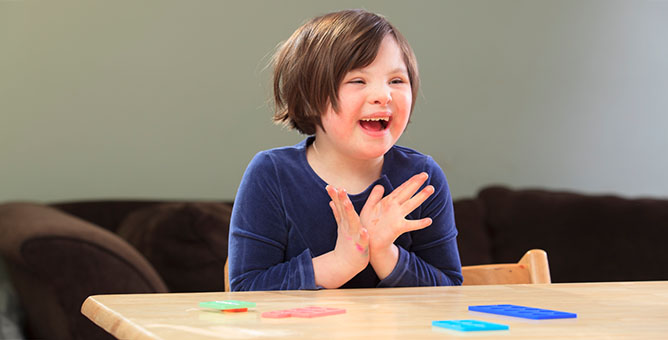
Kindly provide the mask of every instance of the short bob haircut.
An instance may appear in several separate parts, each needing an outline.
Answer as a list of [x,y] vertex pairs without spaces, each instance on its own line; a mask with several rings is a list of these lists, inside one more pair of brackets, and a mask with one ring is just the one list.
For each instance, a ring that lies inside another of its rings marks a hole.
[[389,34],[395,39],[401,50],[407,70],[412,92],[412,100],[411,113],[415,104],[419,86],[419,77],[416,59],[411,47],[401,33],[382,16],[363,10],[356,9],[336,12],[313,18],[295,31],[290,38],[279,47],[272,60],[274,69],[273,74],[273,84],[275,107],[274,121],[298,130],[302,134],[313,135],[318,125],[322,128],[321,116],[331,103],[333,110],[338,113],[338,89],[345,75],[350,71],[368,66],[374,61],[383,38]]

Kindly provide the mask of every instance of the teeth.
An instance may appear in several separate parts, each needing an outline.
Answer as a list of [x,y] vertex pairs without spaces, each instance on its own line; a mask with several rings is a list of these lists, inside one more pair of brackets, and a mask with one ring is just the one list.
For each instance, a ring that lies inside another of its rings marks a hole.
[[361,119],[364,121],[389,121],[389,118],[385,117],[381,118],[369,118]]

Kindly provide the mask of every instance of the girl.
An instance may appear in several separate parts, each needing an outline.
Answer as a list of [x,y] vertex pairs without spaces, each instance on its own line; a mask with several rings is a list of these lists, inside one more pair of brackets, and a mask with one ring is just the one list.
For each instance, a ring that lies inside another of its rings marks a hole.
[[229,248],[230,282],[232,290],[257,290],[456,285],[462,282],[452,202],[445,176],[433,159],[418,152],[395,144],[405,129],[414,105],[420,82],[414,54],[404,37],[384,17],[362,10],[345,10],[314,18],[295,31],[274,56],[274,96],[277,110],[273,119],[310,136],[297,145],[260,152],[251,161],[243,177],[236,197],[230,224]]

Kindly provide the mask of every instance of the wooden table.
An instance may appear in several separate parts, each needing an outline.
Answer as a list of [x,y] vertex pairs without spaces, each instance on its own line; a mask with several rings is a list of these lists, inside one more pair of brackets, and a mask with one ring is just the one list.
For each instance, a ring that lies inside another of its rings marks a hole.
[[[668,337],[668,281],[656,282],[556,284],[373,289],[301,291],[241,292],[104,295],[91,296],[83,304],[82,313],[116,337],[124,339],[247,339],[254,338],[325,339],[362,339],[366,340],[399,339],[492,338],[496,339],[593,338],[636,338],[647,339]],[[468,311],[468,305],[513,304],[577,313],[577,319],[543,320],[539,321]],[[271,319],[260,317],[262,312],[306,306],[315,306],[343,308],[348,311],[344,314],[309,319],[301,318]],[[430,326],[433,320],[473,319],[509,325],[509,331],[475,332],[457,332]],[[255,302],[258,306],[244,313],[221,312],[197,307],[198,303],[213,300],[238,300]]]

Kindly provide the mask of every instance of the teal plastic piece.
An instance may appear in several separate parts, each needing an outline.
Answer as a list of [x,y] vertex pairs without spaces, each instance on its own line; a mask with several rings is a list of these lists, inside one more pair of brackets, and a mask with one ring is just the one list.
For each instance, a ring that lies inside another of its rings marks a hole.
[[487,322],[475,320],[442,320],[438,321],[432,321],[432,326],[440,327],[458,331],[468,332],[471,331],[486,331],[505,330],[509,330],[509,326],[506,325]]
[[199,307],[216,309],[221,310],[238,309],[247,308],[251,308],[256,307],[256,303],[250,302],[241,301],[233,300],[226,300],[222,301],[216,301],[200,302]]

